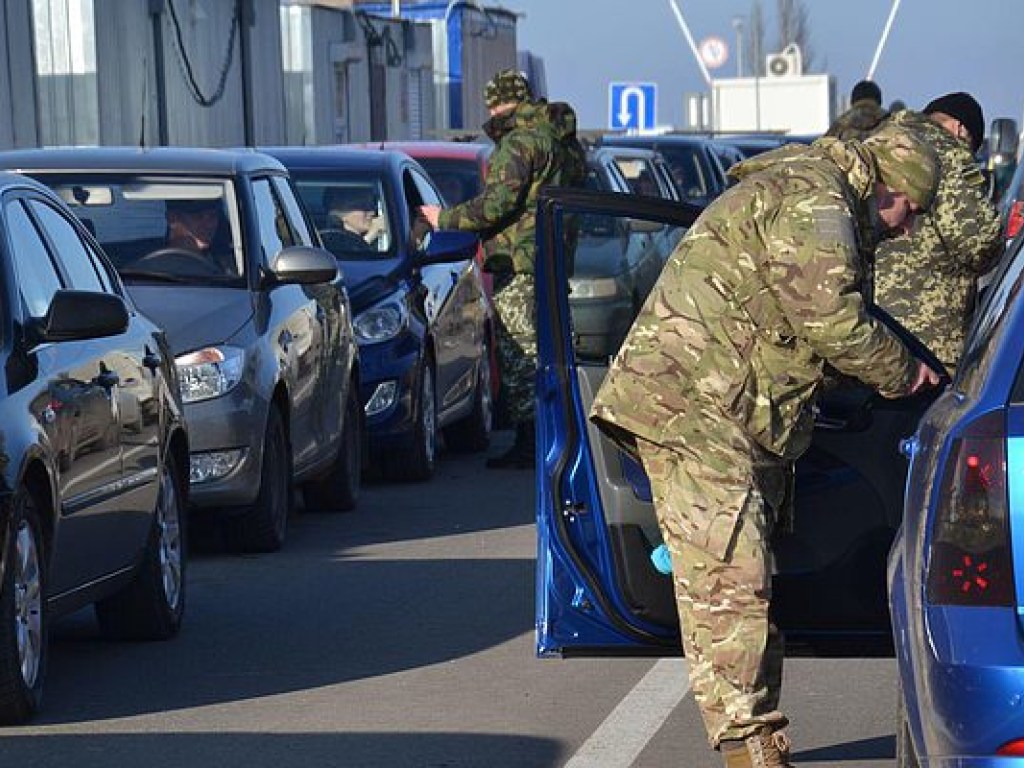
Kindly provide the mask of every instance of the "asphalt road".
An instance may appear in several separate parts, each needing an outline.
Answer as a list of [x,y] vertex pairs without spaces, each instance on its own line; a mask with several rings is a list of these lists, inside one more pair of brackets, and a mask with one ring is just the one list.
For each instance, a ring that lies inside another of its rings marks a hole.
[[[533,479],[530,473],[485,471],[482,457],[444,457],[433,483],[367,486],[355,512],[344,514],[299,513],[292,521],[286,549],[273,555],[242,556],[202,551],[190,563],[187,620],[179,638],[165,643],[109,643],[99,639],[91,611],[83,611],[54,625],[45,711],[30,727],[5,729],[0,740],[0,766],[103,768],[135,767],[360,768],[706,768],[722,764],[705,746],[698,711],[686,691],[684,659],[536,659],[533,652]],[[894,661],[884,658],[792,658],[787,661],[783,708],[791,715],[795,765],[826,768],[891,766],[894,756]]]

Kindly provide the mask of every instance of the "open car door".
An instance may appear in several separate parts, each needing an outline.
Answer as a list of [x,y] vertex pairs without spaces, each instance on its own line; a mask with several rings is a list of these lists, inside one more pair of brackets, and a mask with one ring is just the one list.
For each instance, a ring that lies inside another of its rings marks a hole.
[[[645,473],[587,420],[588,410],[616,351],[653,284],[643,269],[630,269],[636,239],[670,228],[688,229],[701,210],[690,205],[603,192],[551,189],[539,201],[537,275],[539,364],[537,384],[537,529],[536,631],[538,655],[661,650],[678,654],[678,628],[671,576],[660,574],[649,557],[661,541]],[[787,637],[889,636],[885,590],[886,555],[900,522],[907,462],[899,453],[900,440],[911,435],[932,396],[887,401],[857,381],[837,377],[819,400],[814,446],[797,464],[796,532],[778,537],[773,610]],[[937,365],[902,329],[893,327],[920,355]]]

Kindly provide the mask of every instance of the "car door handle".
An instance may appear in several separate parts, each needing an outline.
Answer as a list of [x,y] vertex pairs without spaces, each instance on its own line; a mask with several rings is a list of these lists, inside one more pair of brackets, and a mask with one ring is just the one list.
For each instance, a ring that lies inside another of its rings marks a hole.
[[162,358],[159,354],[151,352],[147,351],[142,360],[145,367],[149,369],[150,371],[155,373],[156,369],[160,367],[162,363]]

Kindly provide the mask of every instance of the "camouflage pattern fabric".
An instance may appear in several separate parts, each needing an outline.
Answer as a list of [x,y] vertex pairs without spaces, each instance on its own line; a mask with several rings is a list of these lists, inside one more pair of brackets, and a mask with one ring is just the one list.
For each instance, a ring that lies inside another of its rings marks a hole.
[[488,108],[493,108],[503,104],[524,102],[532,100],[532,95],[529,83],[524,73],[510,68],[497,73],[485,86],[485,103]]
[[509,419],[514,424],[532,422],[534,417],[534,390],[537,359],[536,322],[536,307],[534,277],[532,273],[503,274],[494,282],[493,299],[498,316],[497,335],[497,354],[499,362],[503,397]]
[[837,117],[824,135],[830,137],[844,140],[865,138],[876,129],[889,114],[881,106],[871,99],[862,99],[854,102],[847,111]]
[[[724,739],[743,739],[767,724],[776,730],[789,722],[778,708],[781,690],[784,649],[783,637],[769,619],[771,591],[772,556],[767,545],[771,532],[771,505],[782,504],[778,483],[759,482],[758,474],[777,473],[778,464],[757,468],[750,458],[755,449],[739,427],[726,421],[716,436],[716,448],[696,454],[686,449],[678,453],[641,440],[637,446],[650,483],[662,535],[671,555],[683,649],[689,664],[690,682],[713,749]],[[742,509],[731,545],[722,560],[689,543],[691,538],[680,527],[692,508],[716,509],[722,502],[722,495],[742,495]]]
[[1003,241],[998,213],[988,199],[986,182],[967,144],[924,115],[909,110],[893,114],[891,122],[915,131],[936,148],[941,170],[935,201],[930,211],[919,217],[913,232],[882,243],[876,253],[874,299],[928,347],[951,373],[957,366],[976,301],[977,279],[994,266],[1003,250]]
[[498,115],[487,122],[485,128],[497,145],[489,159],[484,189],[478,196],[441,212],[439,218],[439,228],[475,231],[493,237],[483,269],[493,272],[534,272],[537,197],[542,186],[580,186],[585,176],[585,155],[576,137],[576,118],[572,108],[563,103],[550,104],[540,101],[522,103],[509,112]]

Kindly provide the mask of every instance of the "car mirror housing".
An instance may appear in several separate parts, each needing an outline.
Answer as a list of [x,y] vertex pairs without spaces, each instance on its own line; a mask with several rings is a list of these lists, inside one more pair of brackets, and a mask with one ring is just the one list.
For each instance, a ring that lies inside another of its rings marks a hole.
[[307,246],[291,246],[282,250],[275,259],[268,273],[276,283],[315,284],[331,282],[337,278],[339,273],[337,262],[334,256],[324,249]]
[[126,331],[129,323],[128,311],[123,299],[117,295],[95,292],[67,290],[58,290],[54,295],[45,315],[41,318],[33,319],[30,324],[31,333],[35,341],[56,342],[97,338],[117,335]]
[[456,262],[474,258],[480,242],[478,235],[472,232],[448,230],[437,230],[430,233],[426,247],[422,252],[418,260],[421,265],[448,263]]

